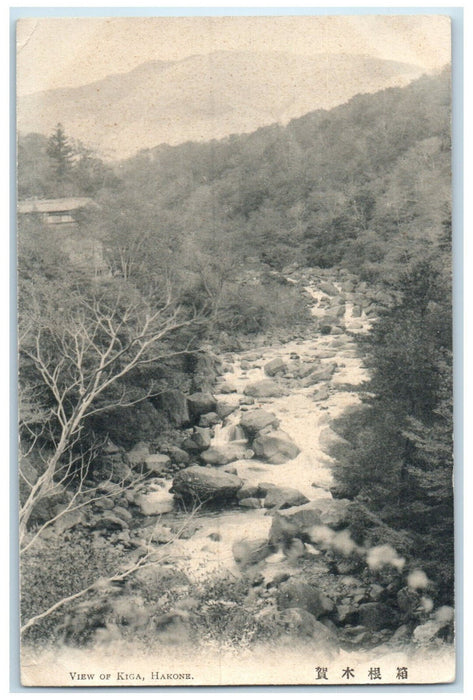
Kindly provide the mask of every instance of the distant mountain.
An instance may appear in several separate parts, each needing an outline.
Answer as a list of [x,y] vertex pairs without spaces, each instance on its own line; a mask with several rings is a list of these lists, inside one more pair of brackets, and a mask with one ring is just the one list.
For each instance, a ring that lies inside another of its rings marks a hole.
[[130,156],[140,149],[164,143],[175,145],[189,140],[205,141],[237,133],[248,133],[262,126],[278,122],[283,124],[310,111],[322,108],[328,109],[345,102],[357,93],[370,93],[388,87],[406,85],[422,73],[418,66],[357,55],[333,55],[321,54],[315,57],[298,56],[285,53],[243,52],[220,51],[207,55],[197,55],[175,62],[156,61],[144,63],[127,73],[111,75],[102,80],[78,87],[49,90],[21,97],[18,101],[18,127],[21,132],[51,133],[57,122],[63,122],[67,134],[93,147],[104,157],[119,158]]

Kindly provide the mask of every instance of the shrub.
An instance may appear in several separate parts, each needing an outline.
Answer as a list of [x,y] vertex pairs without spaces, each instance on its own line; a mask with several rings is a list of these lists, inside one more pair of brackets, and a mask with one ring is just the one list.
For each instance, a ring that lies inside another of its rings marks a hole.
[[[30,618],[44,611],[60,600],[76,593],[102,578],[115,574],[123,565],[125,556],[121,550],[110,546],[103,538],[97,537],[91,540],[79,531],[39,539],[37,544],[21,556],[21,590],[20,611],[22,624],[26,623]],[[61,608],[27,630],[25,634],[25,641],[51,643],[63,640],[68,633],[67,622],[73,609],[77,608],[77,604],[73,603],[67,608]],[[100,624],[100,605],[96,605],[95,613],[91,615],[91,608],[81,608],[85,617],[82,632],[75,641],[86,641],[95,627]],[[87,600],[90,605],[93,597],[92,593],[88,596],[80,599],[81,603]]]

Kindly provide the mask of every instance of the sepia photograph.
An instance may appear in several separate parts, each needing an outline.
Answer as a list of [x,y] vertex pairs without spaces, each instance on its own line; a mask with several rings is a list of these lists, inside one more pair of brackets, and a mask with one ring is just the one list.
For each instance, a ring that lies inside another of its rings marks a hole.
[[30,687],[366,686],[454,683],[456,678],[452,327],[452,103],[451,18],[446,14],[347,14],[188,16],[23,17],[16,22],[16,120],[18,391],[18,528],[21,686]]

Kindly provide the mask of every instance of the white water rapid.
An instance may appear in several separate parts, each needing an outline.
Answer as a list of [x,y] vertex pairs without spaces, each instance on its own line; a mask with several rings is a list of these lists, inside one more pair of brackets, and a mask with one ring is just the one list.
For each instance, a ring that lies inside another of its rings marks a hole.
[[[355,392],[346,389],[344,385],[356,385],[367,378],[352,337],[344,333],[336,335],[317,335],[312,339],[295,341],[231,355],[231,366],[221,379],[236,390],[233,394],[215,394],[217,401],[233,402],[240,406],[216,427],[212,445],[217,446],[236,440],[246,445],[245,436],[239,424],[243,411],[262,407],[275,414],[280,422],[279,429],[287,433],[301,450],[297,457],[283,464],[272,464],[253,458],[231,463],[219,469],[235,468],[241,479],[252,484],[269,482],[277,486],[295,488],[310,500],[332,497],[329,488],[332,482],[331,469],[332,460],[321,448],[319,437],[330,421],[359,400]],[[238,569],[233,558],[232,547],[235,542],[246,539],[267,538],[271,524],[270,511],[263,508],[257,509],[233,508],[212,512],[201,512],[196,517],[197,531],[187,540],[179,540],[172,545],[172,557],[178,557],[188,573],[198,578],[216,571],[237,573]],[[296,359],[303,362],[319,362],[321,367],[336,362],[337,367],[330,381],[306,387],[294,385],[286,397],[256,399],[253,405],[238,404],[245,401],[244,391],[248,384],[267,378],[264,371],[264,365],[275,358],[282,358],[288,365]],[[370,325],[365,315],[355,319],[352,314],[353,304],[346,303],[344,316],[340,320],[348,331],[355,327],[357,333],[365,332]],[[305,289],[313,298],[312,314],[323,317],[331,298],[312,285]]]

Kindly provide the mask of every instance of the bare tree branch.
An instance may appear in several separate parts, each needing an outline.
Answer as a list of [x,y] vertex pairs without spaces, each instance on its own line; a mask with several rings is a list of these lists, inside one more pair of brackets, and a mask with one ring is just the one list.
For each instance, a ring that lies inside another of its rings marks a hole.
[[[24,539],[34,505],[47,494],[53,484],[55,474],[64,466],[63,462],[74,443],[79,439],[86,419],[115,407],[132,406],[153,395],[153,390],[143,391],[139,398],[122,396],[106,399],[111,389],[122,382],[134,369],[190,352],[189,344],[182,350],[162,350],[162,344],[178,331],[202,321],[196,315],[186,316],[182,308],[173,302],[169,286],[164,302],[155,311],[133,302],[124,303],[119,294],[113,300],[95,296],[92,300],[76,299],[61,324],[54,316],[47,320],[34,305],[27,324],[30,334],[36,328],[32,343],[22,343],[21,352],[34,365],[45,388],[50,392],[53,404],[50,410],[51,423],[50,429],[54,450],[46,460],[44,472],[30,487],[30,491],[20,511],[20,542]],[[57,419],[59,434],[56,439],[52,418]]]

